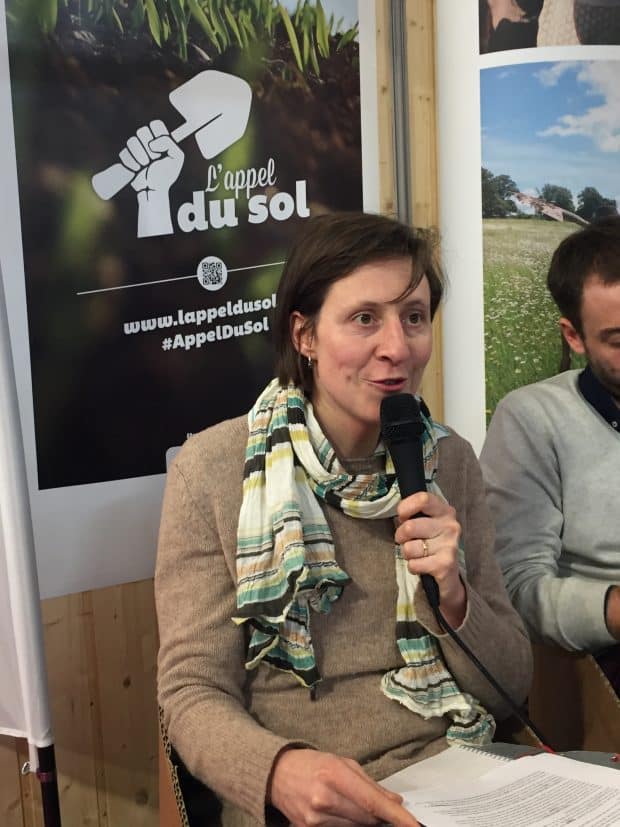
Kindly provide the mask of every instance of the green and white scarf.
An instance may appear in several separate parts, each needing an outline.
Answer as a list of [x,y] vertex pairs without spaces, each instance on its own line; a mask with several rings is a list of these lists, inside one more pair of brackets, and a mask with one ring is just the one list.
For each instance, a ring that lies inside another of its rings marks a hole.
[[[262,660],[274,667],[291,672],[305,686],[314,687],[320,680],[310,633],[311,610],[328,613],[350,579],[336,561],[332,537],[320,504],[321,500],[356,518],[373,519],[394,517],[401,498],[391,458],[386,452],[385,473],[350,475],[345,471],[315,418],[311,404],[294,384],[282,388],[274,379],[261,395],[248,415],[249,429],[237,545],[237,624],[248,622],[252,631],[245,668],[254,669]],[[396,638],[405,666],[387,672],[382,679],[382,692],[424,718],[447,715],[453,720],[447,732],[447,740],[481,744],[490,742],[496,726],[492,717],[471,694],[461,692],[445,665],[435,639],[416,620],[413,596],[420,577],[411,574],[396,544],[395,561],[398,594],[396,610]],[[423,414],[425,429],[423,440],[425,471],[428,489],[443,497],[435,481],[439,440],[449,432]]]

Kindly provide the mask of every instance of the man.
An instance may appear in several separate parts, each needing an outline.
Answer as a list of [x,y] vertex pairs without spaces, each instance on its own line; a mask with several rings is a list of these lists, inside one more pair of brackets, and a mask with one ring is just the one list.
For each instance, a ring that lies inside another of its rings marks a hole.
[[552,642],[568,650],[592,652],[620,695],[620,457],[620,216],[602,219],[566,238],[554,253],[546,283],[561,313],[560,329],[572,351],[586,356],[588,364],[584,371],[572,370],[512,392],[497,406],[481,456],[490,505],[497,527],[496,551],[511,598],[525,621],[534,640]]

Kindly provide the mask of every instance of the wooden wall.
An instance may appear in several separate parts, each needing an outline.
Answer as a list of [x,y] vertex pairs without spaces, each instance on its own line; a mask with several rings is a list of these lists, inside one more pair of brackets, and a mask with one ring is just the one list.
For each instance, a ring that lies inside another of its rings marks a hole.
[[[155,827],[158,823],[157,796],[157,713],[155,683],[157,639],[152,580],[144,581],[43,601],[43,616],[63,827]],[[409,100],[412,155],[411,168],[415,223],[424,226],[435,225],[438,217],[433,39],[434,35],[433,0],[407,0]],[[42,827],[39,785],[34,775],[21,776],[19,769],[27,758],[26,744],[0,735],[0,826],[5,827]],[[394,211],[394,181],[391,122],[393,113],[389,45],[389,0],[377,0],[378,79],[380,118],[381,211],[392,215]],[[421,392],[438,419],[442,414],[440,322],[436,326],[433,360],[428,367]]]
[[[437,227],[439,219],[437,142],[436,135],[435,38],[434,0],[407,0],[407,35],[409,110],[409,127],[411,154],[411,172],[413,211],[413,220],[416,225],[424,227]],[[438,312],[434,326],[433,355],[425,372],[421,392],[436,419],[443,420],[442,352],[441,339],[441,312]]]
[[[435,58],[434,39],[435,35],[434,0],[405,0],[407,30],[409,134],[410,150],[410,176],[413,223],[422,227],[437,227],[439,219],[436,123]],[[390,49],[390,17],[389,0],[377,0],[377,74],[379,102],[380,188],[381,211],[394,216],[396,210],[393,141],[393,93],[391,81],[392,67]],[[425,372],[421,392],[436,419],[442,420],[443,414],[441,315],[439,311],[434,326],[433,355]]]
[[[63,827],[155,827],[157,823],[157,713],[155,687],[157,641],[152,579],[43,601],[44,629]],[[39,785],[34,775],[20,776],[18,769],[27,758],[26,744],[0,737],[0,824],[10,827],[42,827]]]

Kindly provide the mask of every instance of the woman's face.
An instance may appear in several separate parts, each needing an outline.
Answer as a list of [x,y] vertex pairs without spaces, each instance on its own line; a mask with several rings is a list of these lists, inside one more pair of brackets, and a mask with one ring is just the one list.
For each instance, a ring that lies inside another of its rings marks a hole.
[[319,422],[339,455],[344,458],[369,456],[375,448],[379,437],[381,400],[388,395],[403,392],[416,393],[423,371],[431,355],[432,335],[430,312],[430,286],[425,276],[413,292],[396,301],[408,288],[411,278],[411,262],[408,257],[363,265],[330,286],[313,329],[302,332],[304,317],[297,313],[293,313],[292,326],[294,341],[304,357],[312,357],[314,379],[312,403]]

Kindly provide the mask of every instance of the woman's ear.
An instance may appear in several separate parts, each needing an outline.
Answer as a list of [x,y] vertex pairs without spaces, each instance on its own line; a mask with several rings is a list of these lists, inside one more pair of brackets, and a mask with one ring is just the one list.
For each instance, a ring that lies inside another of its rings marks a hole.
[[311,328],[307,318],[298,311],[292,311],[290,318],[290,324],[291,338],[296,351],[306,358],[311,357],[312,344],[313,338]]

